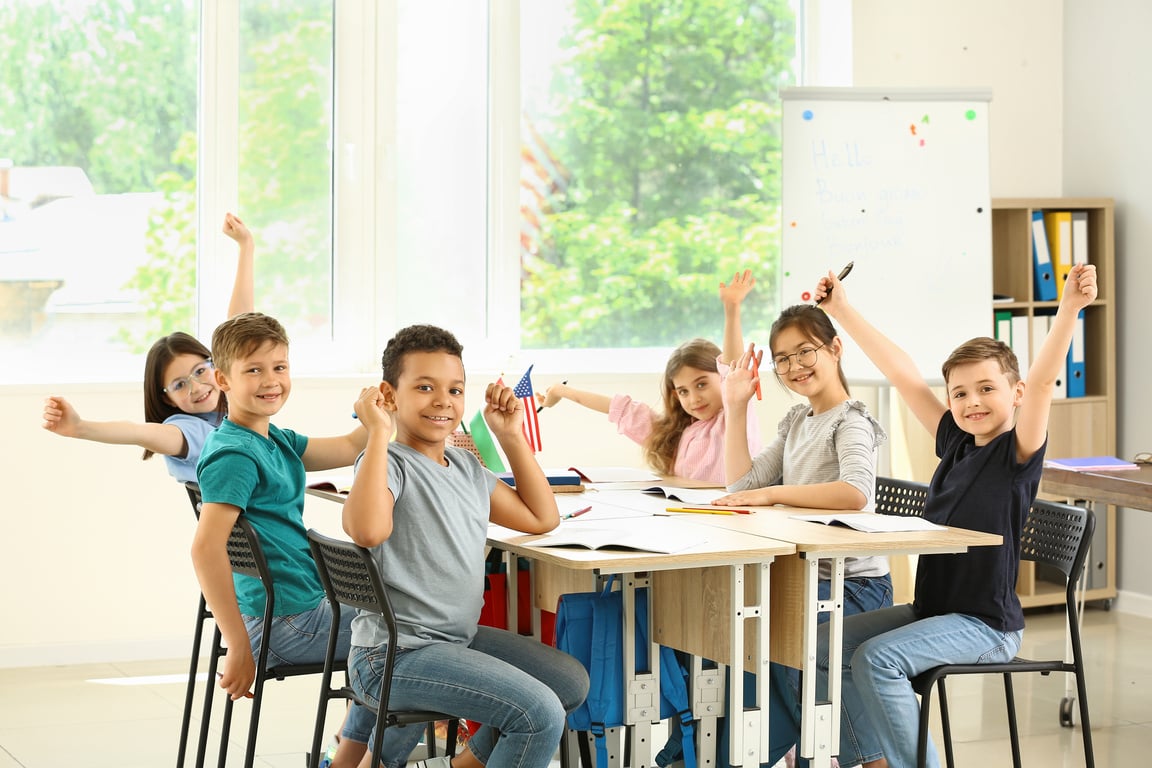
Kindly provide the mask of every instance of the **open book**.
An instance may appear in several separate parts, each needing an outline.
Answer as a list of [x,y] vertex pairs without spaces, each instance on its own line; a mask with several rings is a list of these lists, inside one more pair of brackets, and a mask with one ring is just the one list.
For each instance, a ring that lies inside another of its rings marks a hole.
[[834,524],[846,526],[862,532],[895,532],[943,530],[945,527],[916,516],[888,515],[862,512],[858,513],[847,512],[843,513],[832,513],[801,515],[790,515],[792,519],[828,524]]
[[664,496],[665,498],[696,505],[709,505],[713,501],[727,494],[724,489],[691,489],[672,486],[651,486],[643,489],[643,493]]
[[631,530],[616,528],[598,528],[581,524],[563,527],[530,543],[535,547],[572,547],[592,550],[609,549],[635,550],[662,553],[676,553],[704,543],[699,531],[691,532],[655,530]]
[[306,473],[305,488],[342,494],[348,494],[352,486],[355,473],[316,472],[318,473]]
[[1052,468],[1078,471],[1119,470],[1134,470],[1139,468],[1137,464],[1112,456],[1096,456],[1094,457],[1049,459],[1045,461],[1045,465]]
[[659,481],[660,477],[649,470],[627,467],[605,466],[585,466],[581,467],[569,467],[569,470],[576,472],[587,482],[598,483],[648,481]]

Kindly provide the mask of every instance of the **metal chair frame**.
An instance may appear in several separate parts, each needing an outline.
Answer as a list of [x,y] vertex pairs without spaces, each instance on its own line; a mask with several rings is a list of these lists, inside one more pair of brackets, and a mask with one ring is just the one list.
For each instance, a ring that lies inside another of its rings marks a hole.
[[1054,672],[1072,673],[1075,677],[1081,722],[1086,768],[1095,768],[1088,704],[1086,698],[1085,668],[1077,612],[1076,590],[1091,544],[1095,527],[1095,513],[1082,507],[1037,499],[1033,504],[1023,528],[1021,558],[1050,566],[1060,571],[1065,577],[1065,607],[1073,659],[1034,660],[1018,657],[1007,663],[942,665],[926,671],[913,680],[913,687],[921,696],[917,766],[926,766],[932,686],[937,687],[947,767],[955,768],[945,684],[948,675],[999,674],[1003,676],[1014,767],[1021,768],[1021,755],[1012,674],[1036,672],[1046,676]]
[[[390,639],[397,636],[396,619],[379,569],[370,552],[352,542],[330,538],[314,530],[308,530],[308,539],[319,574],[333,612],[332,627],[324,669],[324,688],[330,690],[341,605],[382,616]],[[388,706],[397,645],[390,641],[387,645],[384,672],[378,699],[381,705],[376,711],[377,716],[372,747],[373,765],[379,765],[385,729],[392,727],[401,727],[414,724],[428,724],[430,756],[435,756],[435,740],[431,737],[435,721],[449,721],[446,750],[449,757],[454,756],[459,722],[458,718],[448,714],[427,710],[392,710]],[[370,708],[349,686],[339,689],[340,695]]]

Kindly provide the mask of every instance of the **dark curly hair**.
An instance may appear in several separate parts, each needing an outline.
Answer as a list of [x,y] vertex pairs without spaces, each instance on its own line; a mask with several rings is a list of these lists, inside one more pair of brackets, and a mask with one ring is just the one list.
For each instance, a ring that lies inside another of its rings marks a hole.
[[399,330],[388,342],[381,357],[382,379],[397,387],[402,370],[404,355],[415,352],[446,352],[462,359],[463,347],[451,332],[433,325],[412,325]]

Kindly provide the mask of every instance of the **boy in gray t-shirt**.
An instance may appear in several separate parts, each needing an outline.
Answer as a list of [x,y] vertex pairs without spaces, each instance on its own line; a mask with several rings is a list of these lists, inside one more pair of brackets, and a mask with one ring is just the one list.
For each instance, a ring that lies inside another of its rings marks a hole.
[[[463,417],[465,378],[461,346],[450,332],[423,324],[402,329],[388,342],[382,358],[383,378],[375,403],[361,399],[355,409],[370,438],[357,463],[356,479],[343,507],[343,527],[354,542],[371,549],[381,568],[398,621],[398,638],[391,638],[379,617],[363,614],[355,618],[349,664],[356,693],[376,706],[384,645],[395,641],[399,649],[389,702],[393,708],[432,709],[483,724],[454,762],[455,766],[494,765],[547,766],[558,745],[567,714],[584,701],[588,686],[587,674],[577,659],[528,637],[477,624],[482,604],[484,552],[488,522],[529,533],[544,533],[558,526],[559,516],[551,488],[522,433],[523,406],[511,388],[496,383],[487,386],[485,418],[509,460],[517,485],[500,482],[468,451],[444,445]],[[400,766],[420,735],[417,729],[389,729],[382,757],[386,766]],[[445,757],[427,765],[448,765]]]

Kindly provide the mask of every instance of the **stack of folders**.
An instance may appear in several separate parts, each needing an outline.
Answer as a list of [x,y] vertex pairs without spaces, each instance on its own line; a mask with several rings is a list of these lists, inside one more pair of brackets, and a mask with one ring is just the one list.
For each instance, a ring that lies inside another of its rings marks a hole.
[[[545,469],[544,471],[553,493],[577,493],[585,491],[585,487],[579,474],[571,470],[551,469]],[[504,472],[497,475],[502,481],[513,487],[517,486],[512,472]]]
[[[1037,301],[1058,301],[1061,297],[1073,264],[1089,263],[1088,211],[1032,211],[1032,251],[1034,279],[1034,296]],[[1052,323],[1054,312],[1038,312],[1029,317],[998,310],[995,315],[996,338],[1007,342],[1017,355],[1022,377],[1026,379],[1028,366]],[[1081,310],[1067,358],[1065,375],[1057,380],[1054,398],[1073,398],[1086,396],[1085,317]]]

